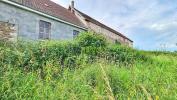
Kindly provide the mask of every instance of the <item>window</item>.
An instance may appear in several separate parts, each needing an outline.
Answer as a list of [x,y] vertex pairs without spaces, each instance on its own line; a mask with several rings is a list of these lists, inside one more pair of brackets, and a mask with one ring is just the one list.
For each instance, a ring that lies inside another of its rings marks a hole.
[[40,20],[39,25],[39,39],[50,39],[51,27],[51,23],[44,21]]
[[121,43],[117,40],[115,40],[115,44],[116,44],[120,45]]
[[73,30],[73,37],[76,38],[79,34],[80,32],[76,30]]

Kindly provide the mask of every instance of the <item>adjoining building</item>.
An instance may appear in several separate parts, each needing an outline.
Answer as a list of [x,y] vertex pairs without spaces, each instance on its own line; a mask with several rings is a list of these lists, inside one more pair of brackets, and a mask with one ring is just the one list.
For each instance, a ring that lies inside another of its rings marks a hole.
[[87,27],[89,31],[93,31],[97,33],[103,34],[108,40],[115,43],[118,42],[122,44],[127,45],[132,47],[133,45],[133,41],[125,36],[119,32],[118,32],[115,30],[105,25],[89,16],[78,10],[74,7],[74,1],[72,1],[70,7],[69,5],[69,10],[79,18],[86,27],[87,25]]

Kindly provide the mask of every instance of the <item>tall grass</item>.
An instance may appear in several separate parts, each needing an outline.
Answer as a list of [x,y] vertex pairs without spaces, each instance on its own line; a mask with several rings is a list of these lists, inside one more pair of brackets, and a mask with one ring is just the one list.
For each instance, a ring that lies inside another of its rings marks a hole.
[[177,57],[174,53],[154,52],[146,52],[135,50],[134,49],[119,45],[115,45],[108,43],[102,36],[91,33],[82,33],[79,37],[72,41],[59,42],[59,41],[24,42],[24,41],[13,44],[5,43],[7,44],[1,43],[0,48],[0,99],[4,100],[5,99],[9,100],[18,99],[30,99],[34,100],[39,99],[45,99],[54,100],[58,99],[65,100],[71,99],[82,100],[93,100],[97,99],[102,100],[106,99],[115,100],[142,100],[146,99],[151,100],[173,100],[177,99],[177,61],[176,63]]

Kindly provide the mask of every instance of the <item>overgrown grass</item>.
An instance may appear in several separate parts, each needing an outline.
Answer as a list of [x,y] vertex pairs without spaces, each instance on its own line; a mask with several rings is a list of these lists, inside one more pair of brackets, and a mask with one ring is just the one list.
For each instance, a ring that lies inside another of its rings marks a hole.
[[55,41],[28,42],[20,41],[14,44],[6,43],[5,45],[1,41],[0,48],[0,99],[4,100],[5,99],[11,100],[16,99],[27,99],[38,100],[45,99],[54,100],[59,99],[66,100],[70,99],[83,100],[92,100],[96,99],[102,100],[106,99],[115,100],[142,100],[146,99],[151,100],[173,100],[177,99],[177,57],[175,53],[161,52],[147,52],[135,50],[134,49],[119,45],[115,45],[108,43],[102,36],[91,33],[84,33],[73,41],[67,41],[63,42]]

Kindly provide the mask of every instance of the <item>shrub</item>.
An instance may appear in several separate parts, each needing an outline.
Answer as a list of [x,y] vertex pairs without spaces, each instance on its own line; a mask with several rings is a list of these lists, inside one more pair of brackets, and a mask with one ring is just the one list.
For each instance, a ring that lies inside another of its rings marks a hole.
[[137,59],[143,59],[146,57],[141,53],[136,51],[136,50],[126,47],[124,47],[120,45],[111,45],[109,46],[104,37],[98,34],[90,32],[85,32],[80,35],[73,41],[45,41],[31,42],[19,41],[15,44],[12,44],[6,47],[7,46],[0,46],[5,47],[5,49],[1,51],[1,58],[2,60],[1,65],[7,64],[11,64],[14,66],[24,68],[27,70],[32,70],[43,69],[43,66],[45,66],[47,61],[54,60],[56,60],[60,65],[68,67],[75,68],[79,62],[83,60],[79,59],[75,59],[84,56],[88,56],[83,59],[85,59],[87,63],[92,63],[101,58],[106,58],[106,60],[116,62],[116,63],[123,62],[131,64],[132,63]]
[[89,47],[87,46],[96,47],[105,47],[107,44],[107,42],[105,38],[100,34],[95,33],[91,32],[85,32],[83,33],[82,33],[75,39],[79,44],[81,47]]
[[108,46],[103,54],[104,54],[105,58],[109,61],[118,63],[122,63],[131,64],[135,62],[136,61],[142,61],[148,58],[142,53],[131,48],[125,46],[117,45],[116,44],[114,45]]

